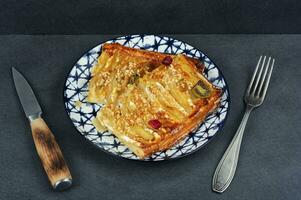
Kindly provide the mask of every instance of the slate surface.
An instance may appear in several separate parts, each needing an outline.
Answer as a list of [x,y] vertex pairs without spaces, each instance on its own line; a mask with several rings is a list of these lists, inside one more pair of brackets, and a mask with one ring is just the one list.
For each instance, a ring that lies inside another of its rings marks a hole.
[[[301,96],[299,81],[301,74],[300,59],[301,45],[301,35],[174,35],[175,38],[185,41],[205,52],[221,69],[229,85],[231,97],[231,101],[229,117],[224,127],[211,142],[202,149],[187,157],[172,161],[156,162],[139,162],[113,157],[95,148],[76,131],[65,112],[62,97],[65,78],[71,67],[83,53],[105,40],[114,37],[101,35],[63,36],[40,36],[9,35],[0,37],[0,88],[1,93],[0,104],[0,128],[1,132],[0,147],[0,199],[45,199],[100,199],[104,200],[111,199],[147,199],[167,200],[171,199],[210,200],[215,199],[232,200],[253,199],[278,200],[301,199],[300,185],[301,181],[301,128],[299,107]],[[35,151],[28,122],[24,116],[12,83],[11,70],[12,65],[21,71],[31,84],[37,95],[44,112],[44,118],[54,133],[74,176],[74,185],[70,190],[60,193],[52,192]],[[211,183],[214,170],[237,128],[242,116],[244,108],[242,97],[258,58],[262,53],[271,54],[276,58],[275,67],[265,103],[251,114],[243,142],[237,173],[229,189],[221,195],[211,191]]]
[[297,0],[243,0],[188,0],[186,1],[180,0],[97,0],[57,1],[45,0],[0,0],[0,34],[108,34],[143,33],[168,33],[172,34],[187,33],[297,33],[301,33],[301,19],[300,15],[301,5],[301,1]]

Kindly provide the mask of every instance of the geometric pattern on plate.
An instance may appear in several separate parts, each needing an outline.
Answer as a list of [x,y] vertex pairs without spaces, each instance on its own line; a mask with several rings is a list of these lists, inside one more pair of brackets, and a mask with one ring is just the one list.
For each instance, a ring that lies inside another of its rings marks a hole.
[[[179,54],[183,54],[200,60],[205,64],[204,74],[207,79],[214,85],[222,89],[223,93],[220,105],[215,112],[211,114],[192,132],[177,144],[165,151],[157,152],[144,161],[157,161],[182,157],[191,153],[199,149],[207,143],[222,127],[226,119],[230,101],[229,91],[224,78],[221,72],[218,68],[205,54],[188,44],[172,38],[152,35],[130,35],[116,38],[105,42],[106,43],[117,43],[129,47],[142,49],[164,53]],[[88,87],[88,83],[91,78],[91,69],[95,64],[101,52],[102,43],[89,51],[82,56],[73,67],[67,77],[64,89],[64,102],[66,110],[71,120],[78,131],[87,139],[102,150],[111,154],[130,159],[140,160],[136,155],[131,152],[128,148],[119,142],[118,138],[108,131],[102,132],[98,132],[92,123],[98,111],[104,105],[91,104],[86,101]]]

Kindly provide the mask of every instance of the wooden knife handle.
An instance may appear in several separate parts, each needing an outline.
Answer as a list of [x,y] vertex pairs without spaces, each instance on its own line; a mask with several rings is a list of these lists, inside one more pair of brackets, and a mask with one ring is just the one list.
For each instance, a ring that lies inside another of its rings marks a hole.
[[59,147],[51,131],[48,127],[44,120],[40,117],[31,121],[31,126],[32,134],[36,148],[36,149],[49,180],[54,190],[59,191],[69,188],[72,184],[72,178],[70,172]]

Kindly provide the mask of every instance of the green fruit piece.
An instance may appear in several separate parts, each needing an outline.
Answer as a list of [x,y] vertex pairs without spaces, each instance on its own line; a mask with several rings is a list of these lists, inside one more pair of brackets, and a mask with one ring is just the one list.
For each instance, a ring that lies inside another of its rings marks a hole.
[[211,90],[211,89],[200,80],[196,83],[196,85],[191,89],[191,93],[194,97],[199,98],[206,98],[210,96]]

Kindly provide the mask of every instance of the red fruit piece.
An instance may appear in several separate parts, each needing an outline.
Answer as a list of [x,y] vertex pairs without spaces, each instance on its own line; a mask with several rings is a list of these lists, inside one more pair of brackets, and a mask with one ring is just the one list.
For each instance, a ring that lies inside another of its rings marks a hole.
[[167,66],[171,64],[173,60],[171,56],[167,56],[162,60],[162,64],[163,64]]
[[160,121],[156,119],[152,119],[154,120],[149,120],[148,124],[153,128],[155,129],[159,129],[161,126],[162,125]]

